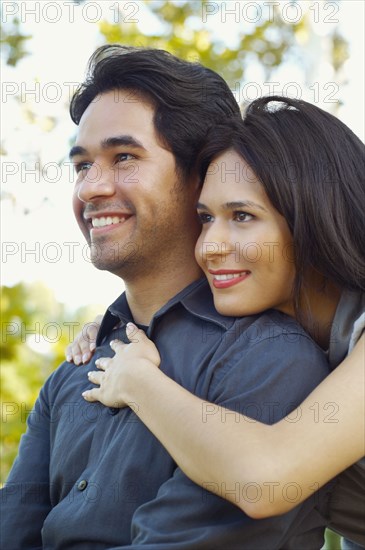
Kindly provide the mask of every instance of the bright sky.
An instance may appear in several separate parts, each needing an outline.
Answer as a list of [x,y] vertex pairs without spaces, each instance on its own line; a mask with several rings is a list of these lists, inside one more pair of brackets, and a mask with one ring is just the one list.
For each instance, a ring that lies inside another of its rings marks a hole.
[[[89,2],[77,7],[71,1],[35,2],[29,0],[16,3],[3,1],[2,21],[6,22],[16,10],[25,31],[34,37],[25,46],[33,54],[20,62],[15,69],[3,65],[2,74],[2,143],[7,152],[2,168],[2,188],[5,198],[1,201],[2,215],[2,284],[12,285],[20,281],[41,280],[54,291],[57,299],[74,308],[89,304],[109,305],[123,289],[123,282],[106,272],[99,272],[89,262],[87,248],[72,214],[71,203],[73,174],[69,165],[57,166],[67,155],[76,130],[67,113],[67,102],[76,82],[82,79],[89,56],[102,41],[98,32],[98,23],[104,18],[110,21],[122,20],[125,24],[138,18],[141,33],[156,29],[156,23],[139,2]],[[246,73],[246,81],[236,90],[242,99],[255,99],[258,90],[267,95],[275,81],[275,92],[294,95],[301,92],[302,97],[334,113],[364,140],[364,27],[365,3],[360,0],[347,0],[340,3],[322,0],[296,3],[294,9],[288,1],[280,1],[281,15],[288,24],[305,16],[311,20],[311,35],[301,35],[301,58],[291,57],[273,76],[270,84],[265,82],[261,68],[253,63]],[[217,36],[228,44],[233,43],[239,30],[250,30],[254,18],[270,18],[268,2],[247,2],[251,11],[245,11],[243,2],[211,2],[202,19],[213,28]],[[348,42],[350,56],[341,74],[335,77],[330,63],[327,37],[336,27]],[[42,177],[29,168],[38,160],[44,168]],[[35,114],[35,124],[30,124],[28,106]],[[47,133],[53,118],[57,120],[54,131]],[[21,90],[24,101],[17,102],[14,97]],[[235,14],[228,11],[238,4]],[[42,202],[45,195],[49,201]]]

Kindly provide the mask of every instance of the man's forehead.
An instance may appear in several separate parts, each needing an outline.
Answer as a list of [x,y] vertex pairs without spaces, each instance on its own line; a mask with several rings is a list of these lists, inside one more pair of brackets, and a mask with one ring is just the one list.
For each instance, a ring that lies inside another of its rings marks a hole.
[[113,90],[97,96],[87,107],[80,120],[77,133],[75,146],[87,147],[87,143],[96,142],[104,147],[106,143],[108,147],[120,145],[143,146],[146,141],[156,141],[156,137],[154,125],[154,110],[150,104],[140,99],[131,102],[127,90],[122,94],[121,90],[116,96]]
[[[151,115],[154,115],[154,107],[151,102],[137,94],[135,91],[125,90],[117,90],[110,90],[97,95],[90,103],[85,110],[80,120],[80,126],[90,119],[96,116],[101,115],[109,121],[114,119],[114,116],[119,113],[126,117],[129,113],[134,115],[139,112]],[[110,117],[108,117],[108,113],[112,113]]]

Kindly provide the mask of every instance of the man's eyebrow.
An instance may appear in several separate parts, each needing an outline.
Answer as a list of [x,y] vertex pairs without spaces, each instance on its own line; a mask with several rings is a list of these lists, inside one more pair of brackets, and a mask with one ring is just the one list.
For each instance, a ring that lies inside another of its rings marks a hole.
[[87,153],[86,149],[80,146],[73,146],[70,151],[69,154],[69,158],[71,159],[75,156],[80,155],[84,155]]
[[122,135],[118,136],[107,138],[101,142],[101,147],[104,149],[112,148],[118,146],[128,146],[136,148],[145,149],[141,142],[129,135]]
[[[241,208],[250,207],[257,208],[267,212],[267,210],[262,206],[252,201],[231,201],[233,202],[228,202],[223,205],[224,210],[232,210],[237,208]],[[209,210],[209,208],[204,204],[200,202],[198,202],[196,206],[197,209],[205,210]]]
[[[128,146],[134,148],[145,149],[141,142],[131,136],[127,135],[122,135],[118,136],[115,136],[104,139],[101,143],[101,149],[107,149],[119,146]],[[80,155],[87,155],[88,150],[81,146],[77,145],[72,147],[69,154],[69,158],[71,159],[75,156]]]

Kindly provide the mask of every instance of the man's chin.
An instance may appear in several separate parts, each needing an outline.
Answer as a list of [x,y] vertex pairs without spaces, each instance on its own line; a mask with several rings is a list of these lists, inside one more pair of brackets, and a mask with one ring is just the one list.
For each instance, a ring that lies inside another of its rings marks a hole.
[[115,258],[108,258],[97,256],[90,256],[90,261],[95,268],[101,271],[107,271],[112,274],[117,276],[123,278],[131,274],[133,275],[138,270],[136,264],[126,259],[124,260],[119,257],[117,262]]
[[92,264],[95,268],[99,270],[111,272],[111,273],[115,274],[120,271],[121,266],[116,265],[115,262],[111,261],[110,260],[96,257],[91,257],[90,260]]

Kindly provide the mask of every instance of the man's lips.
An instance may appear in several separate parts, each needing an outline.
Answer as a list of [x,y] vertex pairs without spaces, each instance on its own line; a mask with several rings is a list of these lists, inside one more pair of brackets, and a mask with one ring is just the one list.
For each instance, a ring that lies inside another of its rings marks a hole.
[[90,231],[95,232],[96,229],[99,233],[99,230],[113,229],[116,226],[121,224],[127,221],[133,214],[127,213],[104,212],[102,213],[95,213],[91,215],[84,214],[84,218],[89,226]]
[[223,269],[219,270],[208,270],[213,277],[213,287],[220,289],[227,288],[235,285],[243,281],[249,276],[251,272],[247,270],[236,270]]

